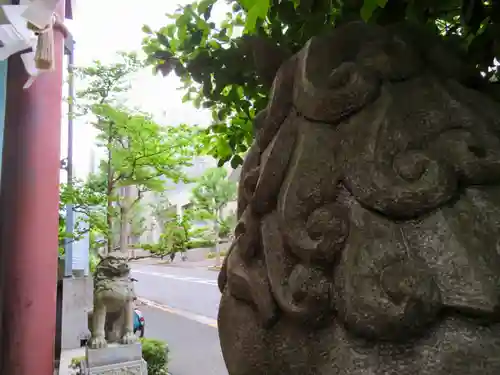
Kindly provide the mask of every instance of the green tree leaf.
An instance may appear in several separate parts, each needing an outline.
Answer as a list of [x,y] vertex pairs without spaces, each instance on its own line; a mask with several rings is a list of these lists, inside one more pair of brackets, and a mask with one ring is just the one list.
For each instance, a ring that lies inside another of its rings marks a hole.
[[362,19],[366,22],[367,22],[371,19],[374,12],[378,7],[385,7],[387,0],[364,0],[363,5],[360,12]]
[[143,25],[142,30],[145,33],[150,35],[154,33],[153,32],[151,28],[152,27],[150,27],[147,25]]
[[[457,49],[463,52],[470,63],[481,68],[486,80],[496,78],[498,69],[493,61],[500,58],[500,34],[496,32],[500,27],[499,7],[492,2],[469,0],[411,1],[389,0],[350,0],[344,1],[312,0],[216,0],[212,5],[227,9],[226,18],[222,20],[203,12],[209,4],[202,1],[181,7],[173,14],[166,18],[165,25],[157,31],[170,30],[168,38],[169,45],[164,45],[153,35],[146,36],[143,48],[148,56],[148,63],[161,67],[165,59],[156,56],[154,52],[162,54],[168,52],[177,64],[175,69],[170,69],[182,79],[185,92],[191,94],[184,97],[198,108],[210,107],[215,124],[224,126],[210,127],[204,140],[205,151],[219,160],[220,165],[232,160],[232,155],[242,155],[252,142],[254,133],[252,123],[255,115],[267,105],[270,88],[259,72],[259,67],[280,66],[283,60],[277,59],[277,64],[271,63],[274,57],[269,48],[262,48],[263,45],[278,46],[288,56],[299,51],[311,37],[328,31],[344,21],[361,18],[372,23],[389,24],[408,22],[419,24],[445,39],[454,40]],[[253,44],[252,39],[260,41]]]
[[244,7],[248,9],[248,13],[245,25],[245,33],[254,33],[257,23],[259,19],[264,20],[267,16],[270,5],[270,0],[246,0],[247,6]]
[[243,160],[241,156],[239,155],[234,155],[232,159],[231,160],[231,167],[235,169],[243,163]]

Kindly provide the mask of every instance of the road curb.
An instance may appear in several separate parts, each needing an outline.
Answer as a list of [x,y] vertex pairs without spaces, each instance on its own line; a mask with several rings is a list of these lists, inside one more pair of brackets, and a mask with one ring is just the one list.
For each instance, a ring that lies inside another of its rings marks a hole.
[[150,300],[142,298],[138,298],[137,301],[141,304],[154,308],[176,315],[181,316],[190,320],[195,321],[202,324],[207,325],[213,328],[217,328],[217,320],[201,315],[186,311],[181,310]]

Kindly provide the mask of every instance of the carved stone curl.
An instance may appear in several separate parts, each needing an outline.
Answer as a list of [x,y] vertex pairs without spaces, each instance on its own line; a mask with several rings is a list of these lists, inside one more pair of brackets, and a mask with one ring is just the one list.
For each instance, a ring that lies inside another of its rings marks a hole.
[[133,303],[134,295],[132,283],[130,279],[130,270],[127,255],[119,251],[115,251],[105,256],[98,264],[94,276],[94,307],[92,317],[91,338],[89,342],[89,347],[93,349],[101,348],[107,346],[107,341],[112,342],[119,341],[123,344],[130,344],[136,342],[137,338],[133,332]]
[[220,341],[230,375],[273,374],[308,375],[360,374],[441,375],[494,375],[500,372],[500,105],[480,91],[480,75],[452,53],[448,46],[424,31],[400,25],[386,28],[351,22],[312,40],[278,69],[268,107],[255,118],[257,135],[242,168],[238,202],[238,223],[235,239],[218,278],[222,296],[219,312]]

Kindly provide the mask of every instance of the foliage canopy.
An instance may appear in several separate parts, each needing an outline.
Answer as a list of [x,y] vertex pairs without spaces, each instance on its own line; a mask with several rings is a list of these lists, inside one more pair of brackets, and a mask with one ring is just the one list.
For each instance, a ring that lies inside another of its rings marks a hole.
[[220,167],[208,169],[197,181],[192,191],[192,196],[191,200],[192,206],[190,214],[191,217],[198,220],[208,220],[214,224],[216,231],[214,240],[216,241],[220,238],[226,237],[232,230],[235,223],[235,218],[231,215],[224,215],[223,210],[227,204],[235,199],[237,187],[236,183],[228,178],[228,174],[225,168]]
[[191,200],[194,213],[199,212],[199,219],[219,220],[218,212],[224,208],[228,203],[236,198],[236,183],[228,179],[228,174],[225,168],[220,167],[218,168],[211,168],[205,171],[201,177],[197,179],[196,184],[192,190],[192,198]]
[[[106,215],[105,211],[106,195],[105,181],[98,175],[91,174],[85,181],[77,179],[73,180],[72,184],[63,183],[60,187],[59,216],[59,247],[60,253],[63,253],[63,246],[65,240],[72,241],[80,240],[83,236],[89,232],[94,233],[105,233],[106,229]],[[70,203],[74,213],[76,214],[76,220],[73,233],[66,233],[66,220],[65,211]]]
[[[61,203],[73,203],[75,212],[85,207],[84,213],[91,232],[97,230],[106,240],[110,252],[117,233],[114,227],[119,228],[120,246],[126,246],[129,235],[139,237],[145,229],[145,221],[139,203],[146,191],[164,191],[165,180],[186,180],[182,168],[190,163],[192,156],[197,152],[196,127],[183,125],[177,126],[162,126],[156,123],[150,115],[127,107],[123,95],[130,87],[133,76],[143,65],[134,53],[119,53],[118,61],[110,64],[94,61],[92,65],[75,69],[82,87],[77,93],[77,106],[79,115],[86,115],[97,131],[97,145],[103,150],[106,157],[100,164],[99,182],[95,178],[84,184],[76,181],[73,186],[62,185]],[[60,233],[63,229],[64,218],[60,219]],[[70,235],[63,232],[59,236],[66,237]],[[96,217],[96,206],[100,215]]]
[[[242,162],[241,155],[246,151],[253,138],[252,120],[256,114],[266,106],[273,76],[283,57],[296,52],[312,37],[349,20],[359,19],[378,24],[388,24],[402,21],[422,25],[445,39],[451,40],[467,61],[485,73],[485,79],[496,81],[497,68],[493,62],[500,56],[500,2],[479,0],[243,0],[200,0],[179,8],[172,14],[168,15],[169,21],[164,27],[154,31],[146,25],[142,30],[147,34],[143,47],[148,56],[147,63],[154,65],[154,69],[165,75],[173,71],[182,79],[185,91],[184,100],[193,102],[197,107],[201,106],[212,109],[213,124],[207,131],[206,145],[208,153],[219,159],[220,165],[230,160],[234,168]],[[230,6],[225,19],[218,21],[213,15],[213,9],[220,6]]]

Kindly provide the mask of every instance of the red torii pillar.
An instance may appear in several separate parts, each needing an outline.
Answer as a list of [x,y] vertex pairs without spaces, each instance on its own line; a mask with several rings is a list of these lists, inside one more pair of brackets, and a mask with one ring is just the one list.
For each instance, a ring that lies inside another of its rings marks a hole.
[[[0,246],[2,269],[2,288],[1,295],[3,311],[2,315],[0,375],[53,375],[54,345],[56,330],[56,285],[57,281],[59,177],[60,169],[60,139],[62,112],[63,64],[63,37],[61,32],[55,30],[55,71],[40,75],[28,90],[22,89],[28,78],[19,55],[8,58],[7,95],[0,195]],[[60,1],[60,14],[64,14],[64,1]]]

